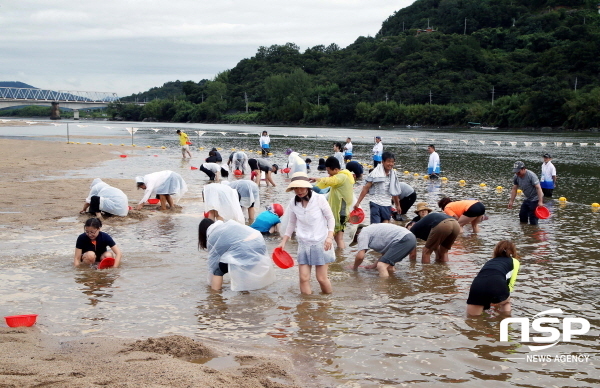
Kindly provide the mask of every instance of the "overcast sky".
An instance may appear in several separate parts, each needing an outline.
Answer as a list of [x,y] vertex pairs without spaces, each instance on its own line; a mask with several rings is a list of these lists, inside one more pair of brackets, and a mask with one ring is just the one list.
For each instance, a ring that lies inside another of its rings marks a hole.
[[361,36],[374,36],[380,28],[382,22],[394,12],[411,4],[414,0],[148,0],[0,0],[0,81],[21,81],[42,89],[116,92],[120,97],[143,91],[170,81],[211,79],[219,72],[234,67],[241,59],[253,56],[258,47],[293,42],[300,46],[302,51],[309,47],[334,43],[344,48]]

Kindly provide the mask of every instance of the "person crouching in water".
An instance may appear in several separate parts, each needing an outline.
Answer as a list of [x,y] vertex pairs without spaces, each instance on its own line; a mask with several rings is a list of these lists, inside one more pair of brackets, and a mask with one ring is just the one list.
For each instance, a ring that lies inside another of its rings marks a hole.
[[199,223],[198,234],[198,244],[199,248],[208,250],[208,282],[213,290],[221,290],[223,282],[223,277],[226,273],[230,274],[232,291],[247,291],[262,288],[272,283],[275,279],[271,261],[267,253],[266,243],[261,233],[234,220],[223,222],[205,218]]
[[473,316],[479,316],[486,310],[493,306],[501,313],[511,313],[510,293],[513,292],[520,265],[519,261],[516,259],[517,253],[515,244],[510,241],[504,240],[496,244],[493,254],[493,258],[485,263],[473,281],[470,290],[467,302],[467,314]]
[[[119,266],[122,254],[119,248],[110,235],[101,231],[102,223],[100,219],[96,218],[89,218],[84,225],[84,232],[77,238],[73,264],[76,268],[82,264],[92,265],[101,261],[105,258],[110,257],[115,259],[114,268]],[[112,249],[109,252],[107,248]]]
[[279,247],[285,250],[285,245],[295,230],[298,243],[298,250],[297,259],[299,266],[300,289],[302,294],[312,294],[310,283],[311,267],[316,266],[316,278],[320,285],[322,292],[328,294],[332,292],[332,287],[328,275],[328,264],[336,260],[333,248],[333,236],[335,225],[335,217],[324,195],[313,193],[312,186],[308,177],[305,172],[298,172],[293,175],[286,192],[294,191],[296,195],[290,202],[286,211],[289,215],[289,223]]

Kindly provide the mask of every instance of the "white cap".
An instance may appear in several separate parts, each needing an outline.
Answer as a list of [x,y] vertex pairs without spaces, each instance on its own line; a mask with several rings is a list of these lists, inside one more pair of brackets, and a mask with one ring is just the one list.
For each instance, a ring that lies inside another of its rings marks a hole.
[[137,176],[136,178],[136,182],[139,183],[144,183],[144,178],[141,176]]

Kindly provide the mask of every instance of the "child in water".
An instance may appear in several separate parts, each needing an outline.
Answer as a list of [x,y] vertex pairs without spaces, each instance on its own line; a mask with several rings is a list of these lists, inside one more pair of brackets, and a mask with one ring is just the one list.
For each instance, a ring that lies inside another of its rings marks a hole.
[[516,246],[510,241],[504,240],[497,243],[494,250],[492,259],[486,262],[474,280],[471,286],[467,303],[467,314],[473,316],[479,316],[486,310],[493,306],[500,312],[505,313],[511,313],[510,293],[513,291],[520,265],[519,261],[514,257],[517,256]]
[[286,192],[294,191],[296,195],[290,202],[287,209],[290,219],[281,243],[279,247],[285,250],[285,245],[295,230],[298,243],[298,252],[297,259],[299,266],[300,289],[302,294],[312,294],[310,283],[311,267],[315,266],[317,279],[323,293],[331,293],[332,289],[328,274],[328,264],[335,260],[335,255],[332,247],[335,222],[334,216],[325,196],[313,193],[312,186],[306,173],[297,171],[292,177]]
[[268,235],[274,233],[278,231],[278,225],[281,221],[280,220],[284,213],[284,210],[281,204],[274,203],[276,204],[268,205],[266,206],[266,210],[258,215],[255,220],[250,226],[250,227],[259,231],[264,235]]
[[318,171],[326,171],[325,160],[324,158],[320,158],[318,162]]
[[[100,262],[103,258],[111,257],[115,259],[114,267],[119,267],[121,256],[121,251],[110,235],[101,231],[102,223],[98,218],[89,218],[84,225],[84,232],[77,238],[73,264],[76,268],[82,264],[92,265]],[[107,251],[109,247],[112,251]]]

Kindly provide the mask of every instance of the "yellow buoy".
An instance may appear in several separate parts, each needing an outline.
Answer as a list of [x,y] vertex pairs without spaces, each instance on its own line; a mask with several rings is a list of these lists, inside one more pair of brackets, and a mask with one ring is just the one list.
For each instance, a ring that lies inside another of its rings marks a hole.
[[205,148],[203,147],[199,147],[199,150],[203,150]]
[[146,148],[151,148],[151,146],[149,145],[147,145]]
[[443,177],[440,179],[444,182],[448,181],[448,178],[447,177]]
[[78,144],[80,144],[80,142],[75,143]]
[[484,183],[480,183],[480,187],[485,187],[488,186]]
[[166,149],[166,147],[164,146],[162,146],[161,149]]
[[566,197],[560,197],[559,200],[561,202],[567,202],[567,201]]
[[501,190],[503,190],[503,187],[501,186],[497,186],[496,189],[500,191]]
[[302,156],[307,156],[307,154],[302,154]]
[[414,177],[418,177],[420,175],[418,173],[414,173],[413,175]]
[[598,203],[592,203],[591,207],[592,206],[594,208],[600,208],[600,204]]
[[232,147],[231,151],[235,151],[237,149],[233,148]]
[[411,173],[407,170],[406,171],[405,169],[404,174],[408,174],[407,175]]
[[121,146],[124,146],[124,144],[121,144]]
[[464,180],[460,180],[459,183],[460,184],[462,185],[466,183],[466,181]]
[[274,154],[270,152],[269,151],[268,156],[272,156]]
[[518,189],[517,192],[517,194],[521,194],[524,192],[520,189]]
[[90,142],[85,143],[89,145],[93,143]]
[[319,155],[315,155],[316,158],[319,158]]
[[111,143],[108,144],[111,146],[113,146],[113,144]]
[[98,145],[102,145],[102,143],[97,143]]
[[429,179],[429,175],[424,175],[423,178],[424,179],[426,180]]
[[136,147],[136,144],[132,144],[132,147]]
[[219,147],[219,148],[216,149],[219,151],[221,151],[223,149]]

